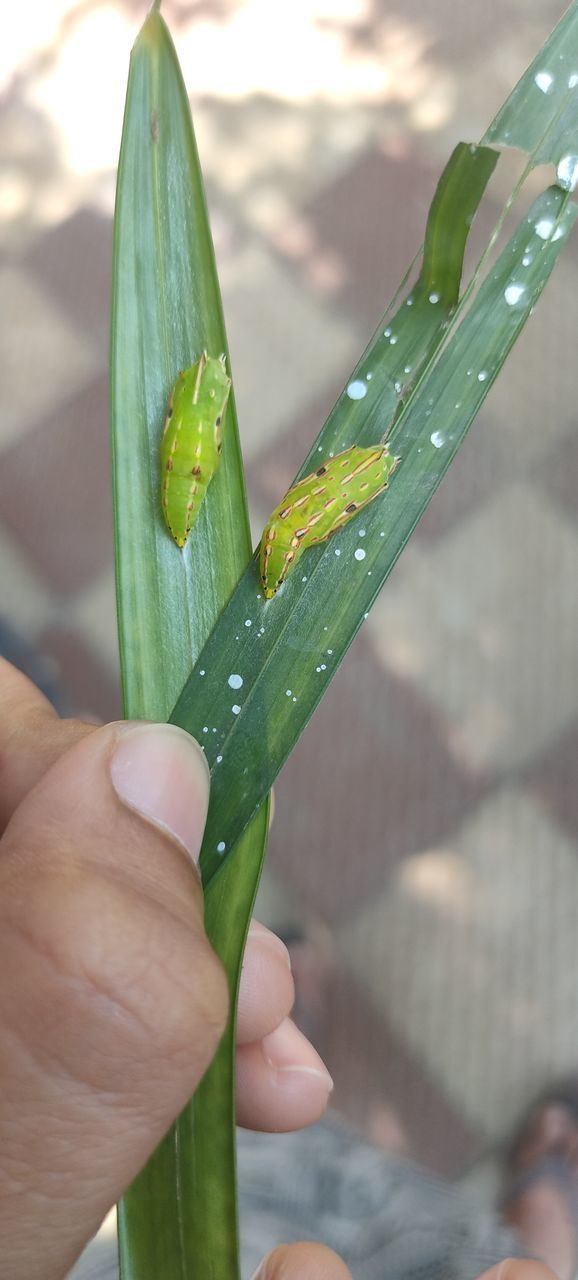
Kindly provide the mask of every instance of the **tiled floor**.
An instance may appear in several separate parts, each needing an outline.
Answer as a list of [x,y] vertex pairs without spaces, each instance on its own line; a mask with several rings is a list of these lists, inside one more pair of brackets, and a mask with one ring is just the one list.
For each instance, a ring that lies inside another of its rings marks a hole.
[[[263,910],[280,925],[291,925],[301,908],[318,927],[320,964],[304,968],[298,1008],[336,1077],[335,1105],[380,1142],[401,1141],[430,1166],[454,1175],[509,1129],[536,1088],[578,1064],[578,476],[576,346],[578,243],[575,239],[470,436],[279,782],[269,867],[281,894]],[[450,4],[443,0],[351,0],[266,6],[254,0],[194,5],[168,0],[164,4],[191,91],[214,228],[255,530],[291,479],[419,244],[436,176],[456,139],[478,137],[512,83],[562,12],[562,1]],[[4,173],[0,180],[0,569],[4,615],[56,663],[74,708],[109,718],[119,714],[107,436],[107,342],[112,200],[127,58],[142,12],[131,2],[25,6],[4,69]],[[90,64],[105,49],[112,88],[102,115]],[[286,887],[298,904],[283,917]]]

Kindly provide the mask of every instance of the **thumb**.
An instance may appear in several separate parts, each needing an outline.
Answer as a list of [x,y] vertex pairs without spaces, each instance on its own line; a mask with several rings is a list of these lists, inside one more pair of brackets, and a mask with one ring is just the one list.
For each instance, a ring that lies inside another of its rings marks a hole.
[[201,884],[193,865],[198,857],[207,811],[209,786],[207,765],[197,743],[174,726],[120,723],[97,729],[70,749],[48,770],[15,812],[0,843],[0,970],[6,978],[0,989],[0,1276],[19,1280],[61,1280],[106,1213],[131,1182],[196,1087],[216,1049],[226,1019],[227,997],[224,973],[205,936]]

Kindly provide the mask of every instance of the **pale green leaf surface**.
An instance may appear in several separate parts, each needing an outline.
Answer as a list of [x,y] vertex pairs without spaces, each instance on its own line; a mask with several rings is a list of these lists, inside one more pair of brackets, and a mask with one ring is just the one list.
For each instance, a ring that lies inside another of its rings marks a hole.
[[114,488],[117,529],[117,579],[119,631],[127,715],[165,719],[198,651],[247,559],[248,529],[233,393],[229,399],[224,428],[222,461],[208,491],[194,534],[181,552],[168,534],[161,511],[159,447],[170,389],[179,371],[195,362],[204,347],[214,356],[227,349],[214,257],[188,101],[172,43],[163,19],[155,12],[148,17],[132,52],[117,190],[111,360],[111,400]]
[[556,165],[564,156],[574,154],[578,156],[578,6],[574,2],[568,9],[537,56],[526,70],[483,138],[483,142],[489,144],[501,144],[527,151],[530,155],[532,165],[550,162]]
[[[193,363],[205,347],[212,356],[227,350],[214,257],[188,101],[172,42],[161,16],[151,12],[132,51],[118,180],[115,224],[111,350],[111,416],[116,545],[117,601],[125,714],[130,718],[165,720],[190,667],[251,553],[233,395],[225,415],[223,459],[209,490],[193,535],[182,553],[169,536],[161,513],[159,447],[169,392],[179,370]],[[234,1108],[234,1013],[217,1056],[191,1103],[118,1207],[122,1280],[179,1280],[192,1274],[193,1257],[208,1256],[228,1279],[237,1273]],[[266,836],[266,805],[242,839],[242,858],[215,892],[207,892],[205,919],[208,934],[225,966],[234,1009],[243,943],[258,880]],[[194,1274],[209,1275],[206,1266]]]

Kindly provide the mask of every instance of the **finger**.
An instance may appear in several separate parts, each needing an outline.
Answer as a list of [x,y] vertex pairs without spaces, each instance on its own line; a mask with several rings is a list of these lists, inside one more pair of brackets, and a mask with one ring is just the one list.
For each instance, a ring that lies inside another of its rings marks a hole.
[[237,1044],[248,1044],[259,1040],[276,1029],[289,1013],[294,1003],[295,993],[289,954],[286,946],[274,933],[258,922],[253,920],[250,925],[243,961],[240,984],[237,1026]]
[[248,936],[240,984],[237,1036],[237,1122],[245,1127],[267,1131],[293,1130],[315,1122],[325,1109],[332,1085],[330,1076],[315,1049],[287,1017],[294,1002],[294,987],[287,948],[275,934],[256,921],[252,921]]
[[[5,756],[3,802],[6,819],[24,796],[69,747],[93,732],[95,728],[79,721],[61,721],[46,698],[23,674],[6,662],[0,663],[0,707],[4,707],[4,717],[0,721],[0,740],[7,740],[7,726],[12,721],[18,727]],[[294,1002],[294,988],[287,949],[275,934],[253,921],[248,939],[241,979],[237,1028],[238,1044],[253,1044],[276,1029],[286,1018]],[[273,1130],[278,1127],[272,1101],[276,1095],[283,1100],[283,1125],[287,1128],[298,1127],[315,1119],[319,1113],[318,1089],[302,1074],[302,1088],[293,1087],[291,1093],[268,1090],[260,1105],[255,1106],[253,1094],[259,1089],[263,1072],[263,1057],[252,1052],[241,1074],[241,1113],[253,1119],[253,1127],[257,1127],[257,1117],[261,1114],[265,1129]],[[305,1055],[301,1065],[310,1065],[309,1044],[302,1038],[296,1049],[297,1055],[304,1047]],[[257,1072],[251,1073],[251,1061],[257,1062]]]
[[237,1122],[244,1127],[265,1131],[284,1132],[306,1126],[318,1120],[325,1110],[333,1087],[332,1079],[315,1049],[288,1017],[277,1029],[258,1043],[242,1046],[237,1052]]
[[0,843],[0,968],[11,980],[0,985],[0,1231],[3,1272],[14,1280],[61,1280],[106,1213],[137,1174],[195,1088],[215,1050],[226,1020],[227,998],[224,974],[204,934],[200,880],[191,863],[199,851],[208,802],[208,775],[204,758],[192,738],[171,726],[118,724],[97,729],[68,751],[43,777],[13,816]]
[[65,750],[94,730],[78,720],[62,720],[43,693],[21,672],[4,659],[0,657],[0,834],[23,798]]
[[503,1260],[482,1274],[479,1280],[557,1280],[555,1274],[542,1262],[532,1259],[525,1259],[509,1258]]
[[251,1280],[352,1280],[351,1273],[342,1260],[332,1250],[322,1245],[308,1242],[289,1245],[280,1245],[269,1254],[254,1274]]
[[[14,730],[18,729],[17,719],[26,720],[31,716],[42,714],[46,717],[58,718],[57,713],[48,699],[27,676],[0,655],[0,733],[4,736],[7,722],[11,722]],[[14,712],[17,708],[18,718],[14,718]]]

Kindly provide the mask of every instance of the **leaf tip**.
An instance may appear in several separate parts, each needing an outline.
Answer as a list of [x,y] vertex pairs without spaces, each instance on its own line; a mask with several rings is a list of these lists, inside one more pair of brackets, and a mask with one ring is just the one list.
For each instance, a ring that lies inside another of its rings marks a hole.
[[161,12],[161,0],[154,0],[149,9],[144,22],[139,32],[136,43],[135,48],[143,41],[149,41],[152,45],[157,42],[159,35],[159,30],[164,24]]

